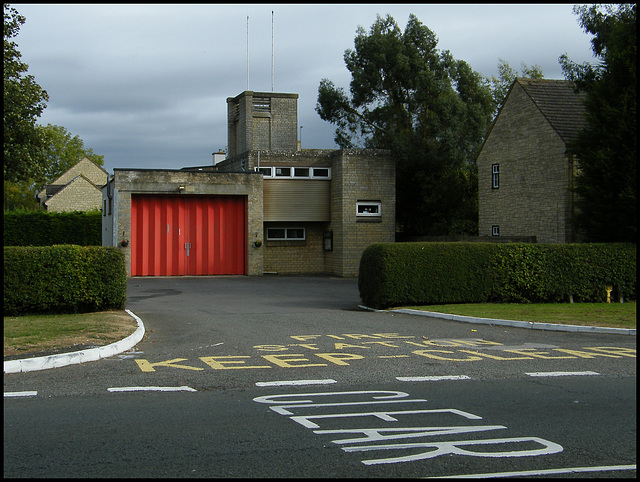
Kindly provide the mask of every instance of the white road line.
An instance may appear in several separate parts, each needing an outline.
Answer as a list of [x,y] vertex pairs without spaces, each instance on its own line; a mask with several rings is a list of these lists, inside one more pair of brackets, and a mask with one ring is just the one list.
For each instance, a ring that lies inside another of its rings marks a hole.
[[454,380],[467,380],[471,377],[464,375],[457,375],[455,376],[433,376],[411,377],[396,377],[397,380],[401,381],[410,382],[431,381]]
[[194,392],[198,391],[188,386],[172,387],[165,387],[149,386],[147,387],[115,387],[106,389],[110,392],[120,392],[143,391],[166,391],[168,392],[173,391],[185,391]]
[[324,379],[322,380],[302,380],[280,381],[256,382],[255,386],[261,387],[284,386],[312,385],[319,385],[337,383],[334,379]]
[[23,391],[21,392],[4,392],[4,397],[22,397],[35,396],[37,395],[37,391]]
[[526,471],[520,471],[496,473],[476,474],[472,474],[436,477],[427,477],[430,478],[496,478],[503,477],[526,476],[534,476],[541,475],[573,473],[596,472],[603,472],[629,470],[636,470],[636,465],[615,465],[613,466],[579,467],[554,469],[546,469]]
[[534,377],[547,377],[568,376],[575,376],[596,375],[600,375],[599,373],[591,371],[584,371],[582,372],[530,372],[525,374]]

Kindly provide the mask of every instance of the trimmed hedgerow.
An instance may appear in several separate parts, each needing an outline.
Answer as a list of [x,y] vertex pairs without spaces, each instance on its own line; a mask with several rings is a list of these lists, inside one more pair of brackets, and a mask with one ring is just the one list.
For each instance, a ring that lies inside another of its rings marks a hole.
[[636,259],[635,244],[553,244],[479,243],[381,243],[369,246],[363,253],[360,263],[358,284],[362,301],[367,306],[378,309],[384,309],[394,306],[488,302],[556,302],[565,301],[600,302],[606,299],[606,286],[612,286],[614,298],[635,299],[636,285]]
[[4,305],[5,315],[15,315],[45,313],[76,313],[100,311],[123,308],[126,301],[126,283],[127,279],[123,252],[112,247],[62,245],[47,247],[4,247]]
[[498,245],[486,243],[380,243],[369,246],[363,253],[360,263],[358,284],[362,300],[365,305],[379,309],[403,305],[480,302],[486,300],[490,296],[492,287],[489,268]]
[[102,242],[102,216],[100,211],[78,212],[63,212],[29,211],[4,211],[3,236],[4,246],[47,246],[69,244],[84,246],[100,246]]

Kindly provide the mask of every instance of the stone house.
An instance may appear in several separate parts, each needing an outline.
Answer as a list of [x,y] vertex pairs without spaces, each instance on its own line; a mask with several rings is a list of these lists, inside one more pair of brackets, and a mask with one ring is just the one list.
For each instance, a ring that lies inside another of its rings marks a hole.
[[114,169],[114,175],[103,191],[103,246],[119,246],[124,250],[129,276],[241,274],[260,275],[267,273],[290,274],[329,274],[346,277],[357,275],[361,254],[368,245],[378,242],[393,242],[395,238],[395,161],[387,150],[331,150],[301,149],[297,136],[297,94],[246,92],[227,100],[228,126],[228,157],[209,166],[186,167],[173,170]]
[[108,177],[108,172],[89,159],[84,157],[36,195],[40,203],[47,211],[57,212],[86,211],[101,209],[102,199],[101,189]]
[[477,159],[479,203],[479,236],[534,237],[541,243],[568,243],[577,241],[572,222],[575,207],[574,203],[573,182],[577,167],[577,161],[568,149],[568,144],[586,125],[584,102],[584,94],[575,92],[573,82],[558,80],[537,80],[518,78],[513,83],[490,129]]

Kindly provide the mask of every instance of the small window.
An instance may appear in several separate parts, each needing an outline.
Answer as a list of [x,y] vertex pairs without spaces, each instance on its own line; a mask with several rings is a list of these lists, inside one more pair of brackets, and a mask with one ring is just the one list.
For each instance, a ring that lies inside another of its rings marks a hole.
[[357,208],[357,213],[356,211],[357,216],[381,216],[381,202],[357,202],[356,204]]
[[267,240],[274,241],[301,241],[305,240],[305,228],[288,228],[267,228]]
[[291,177],[291,169],[293,168],[287,167],[276,167],[275,170],[275,177]]
[[493,225],[492,228],[492,236],[499,236],[500,234],[499,230],[499,226],[497,225]]
[[313,177],[316,178],[330,178],[330,169],[328,168],[313,168]]
[[272,175],[272,168],[270,167],[257,167],[256,166],[255,171],[262,174],[266,177],[271,177]]
[[301,177],[306,178],[310,177],[310,168],[306,167],[295,167],[294,170],[294,177],[299,178]]
[[105,216],[107,215],[107,200],[105,199],[104,198],[103,203],[102,215]]
[[499,164],[493,164],[492,167],[492,189],[498,189],[499,187]]

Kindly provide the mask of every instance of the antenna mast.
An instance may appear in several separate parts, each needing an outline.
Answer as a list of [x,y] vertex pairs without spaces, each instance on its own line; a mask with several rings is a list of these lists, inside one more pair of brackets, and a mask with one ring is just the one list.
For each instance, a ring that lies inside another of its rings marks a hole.
[[247,15],[247,33],[246,31],[247,39],[247,90],[249,90],[249,15]]
[[274,92],[274,12],[272,9],[272,70],[272,92]]

